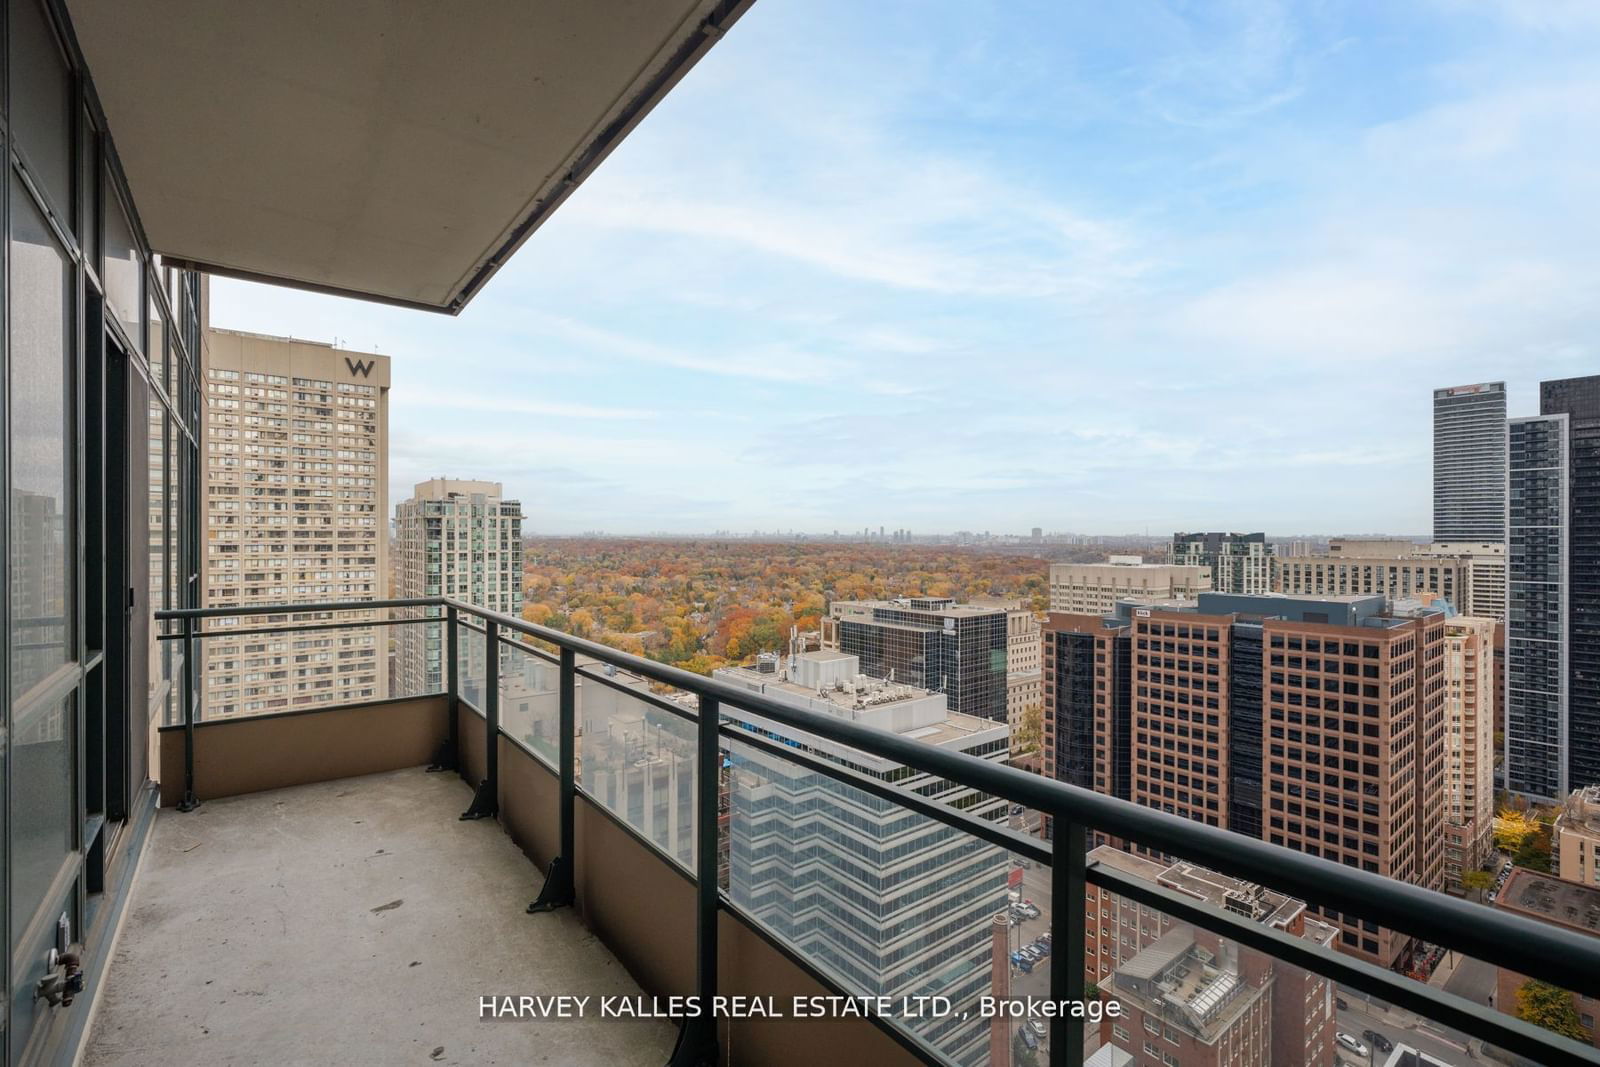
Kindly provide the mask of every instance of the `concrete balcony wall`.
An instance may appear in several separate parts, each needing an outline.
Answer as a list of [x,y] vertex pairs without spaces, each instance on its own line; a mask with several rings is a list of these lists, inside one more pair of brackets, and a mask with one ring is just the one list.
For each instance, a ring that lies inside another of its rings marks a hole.
[[[418,767],[429,762],[448,732],[447,698],[432,696],[320,710],[204,722],[195,727],[195,790],[202,801]],[[665,996],[695,993],[695,886],[687,870],[662,855],[612,813],[579,792],[575,811],[577,917],[600,939],[646,994]],[[920,1061],[879,1027],[859,1019],[723,1018],[719,1030],[726,1063],[743,1064],[871,1063],[884,1067]],[[498,738],[500,826],[534,866],[528,873],[528,900],[537,893],[541,874],[559,849],[559,780],[553,769],[507,737]],[[737,914],[723,909],[719,919],[719,992],[726,996],[769,997],[785,1015],[794,996],[838,995],[795,957]],[[464,704],[457,711],[462,776],[473,785],[484,776],[486,723],[482,716]],[[171,726],[160,731],[163,806],[174,806],[184,790],[184,728]],[[175,831],[191,816],[163,811]],[[529,925],[558,921],[550,916],[525,916]],[[540,992],[589,992],[575,988]],[[122,1062],[113,1053],[103,1062]],[[441,884],[433,893],[449,894]]]

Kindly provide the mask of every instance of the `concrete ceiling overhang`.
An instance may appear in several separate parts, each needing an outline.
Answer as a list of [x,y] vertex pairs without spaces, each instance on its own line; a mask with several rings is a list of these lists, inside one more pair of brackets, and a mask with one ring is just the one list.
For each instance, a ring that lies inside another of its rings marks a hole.
[[67,0],[72,22],[150,246],[168,259],[205,270],[451,313],[458,312],[519,246],[751,4],[744,0]]

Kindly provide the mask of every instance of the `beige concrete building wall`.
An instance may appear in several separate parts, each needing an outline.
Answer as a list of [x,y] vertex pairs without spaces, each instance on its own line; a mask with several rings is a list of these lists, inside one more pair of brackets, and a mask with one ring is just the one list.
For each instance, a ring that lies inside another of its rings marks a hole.
[[1559,877],[1567,881],[1592,886],[1600,886],[1600,784],[1573,791],[1563,803],[1563,809],[1556,819],[1553,830],[1553,849],[1556,854]]
[[1375,558],[1398,558],[1416,554],[1420,548],[1419,544],[1408,539],[1378,538],[1334,538],[1329,541],[1328,555],[1342,557]]
[[1042,707],[1042,657],[1041,624],[1032,611],[1020,608],[1007,612],[1007,718],[1014,738],[1020,728],[1028,710]]
[[[1506,612],[1506,568],[1503,544],[1442,543],[1420,546],[1405,542],[1348,541],[1332,543],[1344,550],[1321,556],[1279,557],[1273,561],[1273,591],[1294,595],[1381,595],[1394,599],[1418,598],[1426,592],[1445,596],[1463,614],[1504,621]],[[1410,551],[1402,553],[1385,550],[1409,547]]]
[[1368,556],[1289,557],[1274,560],[1274,591],[1292,595],[1312,596],[1329,595],[1380,595],[1390,599],[1415,599],[1426,593],[1434,593],[1447,598],[1460,610],[1464,605],[1466,590],[1466,560],[1458,558]]
[[1462,872],[1482,868],[1492,853],[1494,802],[1494,733],[1497,701],[1494,680],[1494,643],[1496,623],[1494,619],[1459,616],[1447,620],[1445,631],[1445,675],[1447,738],[1445,794],[1445,875],[1447,883],[1459,887]]
[[1213,587],[1209,569],[1200,566],[1136,563],[1104,563],[1084,564],[1065,563],[1050,565],[1050,611],[1074,614],[1103,615],[1113,611],[1118,600],[1129,598],[1160,600],[1192,597]]
[[[207,408],[203,449],[204,545],[201,562],[202,599],[206,606],[266,606],[299,602],[373,600],[384,595],[389,563],[387,525],[389,357],[338,349],[330,345],[207,327],[203,362]],[[202,684],[206,717],[226,717],[382,699],[389,695],[386,628],[373,628],[308,633],[210,638],[204,643]],[[314,621],[328,613],[213,620],[208,627],[221,631]],[[378,611],[339,618],[381,617]]]

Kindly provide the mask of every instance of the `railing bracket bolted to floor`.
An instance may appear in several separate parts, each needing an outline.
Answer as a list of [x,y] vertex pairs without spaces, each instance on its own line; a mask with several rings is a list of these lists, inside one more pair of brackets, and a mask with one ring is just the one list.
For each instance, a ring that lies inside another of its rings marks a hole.
[[457,757],[453,740],[446,739],[440,743],[431,762],[425,770],[430,773],[457,770]]
[[459,818],[463,821],[498,816],[498,759],[500,728],[500,643],[498,622],[490,619],[485,621],[485,682],[483,695],[485,718],[485,776],[478,786],[471,805]]
[[575,847],[576,760],[575,755],[576,720],[576,671],[575,652],[563,648],[560,653],[558,730],[559,746],[559,805],[558,816],[559,854],[551,860],[540,895],[526,908],[529,914],[550,911],[576,903],[572,863]]
[[570,865],[564,856],[556,856],[550,863],[546,873],[544,884],[538,897],[528,905],[526,911],[530,914],[546,912],[573,905],[575,901],[574,885]]
[[468,821],[497,816],[498,808],[495,783],[486,777],[478,786],[468,810],[459,816],[459,821]]

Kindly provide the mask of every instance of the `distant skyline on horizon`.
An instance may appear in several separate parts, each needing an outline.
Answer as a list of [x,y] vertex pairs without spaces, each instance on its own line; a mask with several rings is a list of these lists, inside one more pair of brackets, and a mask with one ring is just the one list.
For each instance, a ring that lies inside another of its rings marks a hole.
[[538,532],[908,528],[918,530],[1430,529],[1432,389],[1504,379],[1512,416],[1537,412],[1537,382],[1600,369],[1595,174],[1599,173],[1600,5],[1442,0],[1361,9],[1254,2],[1062,10],[1051,4],[759,2],[457,318],[218,278],[211,285],[216,326],[330,341],[391,356],[391,501],[435,475],[500,480]]

